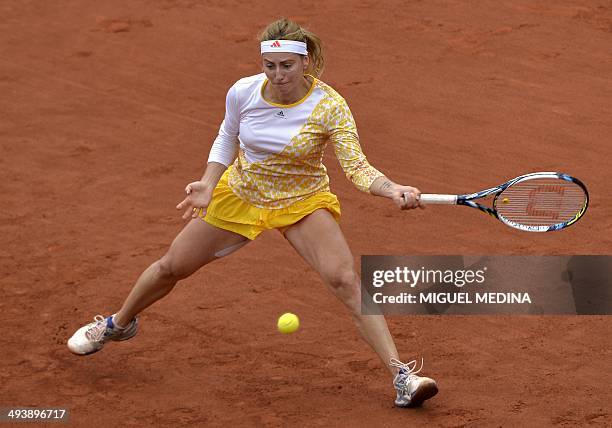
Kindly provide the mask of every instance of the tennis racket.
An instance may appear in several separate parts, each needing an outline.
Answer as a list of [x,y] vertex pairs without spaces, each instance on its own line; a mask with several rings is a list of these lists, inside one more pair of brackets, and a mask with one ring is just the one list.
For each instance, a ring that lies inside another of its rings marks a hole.
[[[589,200],[588,192],[586,186],[579,180],[566,174],[555,172],[538,172],[520,176],[498,186],[475,193],[462,195],[420,194],[420,203],[428,204],[464,205],[481,210],[511,227],[525,231],[534,232],[544,232],[558,230],[568,227],[576,222],[585,214]],[[487,200],[493,198],[491,207],[475,202],[477,200]]]

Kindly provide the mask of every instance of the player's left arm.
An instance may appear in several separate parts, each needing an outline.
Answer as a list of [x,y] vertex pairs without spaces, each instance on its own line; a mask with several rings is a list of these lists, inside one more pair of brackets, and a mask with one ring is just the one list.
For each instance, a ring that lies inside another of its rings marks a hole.
[[391,199],[401,209],[410,209],[420,206],[419,199],[420,192],[416,187],[400,185],[390,180],[368,162],[361,148],[355,122],[346,102],[342,100],[336,107],[331,121],[333,125],[330,130],[330,140],[340,164],[347,177],[359,190]]
[[421,193],[419,189],[415,187],[397,184],[393,182],[385,176],[381,176],[373,181],[370,187],[370,193],[374,195],[390,198],[401,209],[410,209],[418,207],[424,208],[424,205],[421,205],[419,199]]

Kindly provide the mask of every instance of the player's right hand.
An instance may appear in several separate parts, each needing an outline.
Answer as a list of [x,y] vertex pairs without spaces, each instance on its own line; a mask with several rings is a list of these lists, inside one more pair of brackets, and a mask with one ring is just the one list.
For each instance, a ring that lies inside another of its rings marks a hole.
[[205,215],[207,208],[211,201],[214,188],[213,188],[201,181],[197,181],[188,184],[185,189],[187,195],[183,201],[179,203],[176,207],[177,210],[185,209],[182,219],[186,219],[190,217],[195,218],[201,213]]

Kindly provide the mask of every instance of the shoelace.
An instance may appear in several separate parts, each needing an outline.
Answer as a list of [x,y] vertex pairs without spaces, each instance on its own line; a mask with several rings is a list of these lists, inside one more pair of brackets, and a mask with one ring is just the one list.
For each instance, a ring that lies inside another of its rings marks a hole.
[[101,315],[96,315],[94,318],[94,322],[89,325],[91,326],[87,329],[85,334],[87,338],[93,341],[99,341],[103,336],[106,329],[106,319]]
[[[407,363],[404,363],[394,358],[390,358],[390,365],[396,367],[400,368],[400,374],[399,384],[405,385],[412,377],[416,377],[416,374],[420,372],[423,368],[424,362],[423,358],[421,358],[421,364],[417,371],[416,369],[417,365],[417,360],[413,360]],[[402,374],[402,369],[404,371]]]

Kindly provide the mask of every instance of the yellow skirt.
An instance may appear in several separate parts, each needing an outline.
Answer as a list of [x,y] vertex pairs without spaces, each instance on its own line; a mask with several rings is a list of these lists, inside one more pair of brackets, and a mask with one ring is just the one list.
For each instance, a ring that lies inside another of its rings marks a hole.
[[261,232],[271,229],[278,229],[283,235],[288,228],[318,209],[327,209],[338,223],[341,214],[339,201],[332,192],[319,192],[301,201],[295,203],[285,208],[275,209],[258,208],[244,201],[234,194],[228,184],[228,171],[226,171],[214,190],[212,200],[207,209],[205,215],[200,212],[200,217],[213,226],[240,234],[251,240],[255,239]]

